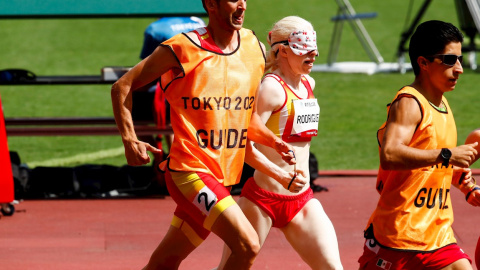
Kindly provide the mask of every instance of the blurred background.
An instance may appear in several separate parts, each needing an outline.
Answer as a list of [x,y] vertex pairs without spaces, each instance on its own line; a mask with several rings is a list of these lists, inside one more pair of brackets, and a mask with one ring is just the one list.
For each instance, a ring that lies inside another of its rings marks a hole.
[[[27,69],[39,76],[62,75],[99,75],[104,66],[133,66],[138,62],[145,28],[157,18],[110,18],[98,19],[0,19],[0,70],[12,68]],[[376,131],[386,118],[386,104],[390,102],[397,90],[413,81],[413,72],[409,71],[403,74],[399,72],[368,74],[355,74],[311,72],[316,81],[315,93],[321,108],[319,134],[312,142],[312,149],[318,160],[319,170],[373,170],[378,168]],[[11,86],[1,85],[0,90],[5,117],[113,117],[110,98],[110,85],[57,85]],[[38,166],[75,166],[86,163],[120,166],[126,164],[120,136],[46,136],[16,137],[12,136],[7,138],[10,150],[18,153],[22,162],[32,169]],[[244,27],[253,30],[265,45],[268,31],[277,20],[290,15],[298,15],[312,22],[317,32],[319,53],[315,64],[326,64],[334,27],[333,16],[337,15],[338,6],[336,1],[306,0],[302,1],[284,0],[250,0],[248,4]],[[397,52],[402,33],[407,30],[419,10],[426,1],[415,0],[393,1],[363,0],[350,0],[357,13],[376,13],[376,17],[361,20],[385,62],[398,62]],[[458,143],[462,144],[470,131],[480,126],[480,108],[477,101],[480,91],[480,78],[478,71],[470,69],[466,65],[455,91],[446,94],[454,113],[458,131]],[[339,48],[337,62],[370,60],[349,24],[345,22]],[[432,1],[420,21],[436,19],[453,23],[460,28],[459,19],[454,0],[444,1]]]

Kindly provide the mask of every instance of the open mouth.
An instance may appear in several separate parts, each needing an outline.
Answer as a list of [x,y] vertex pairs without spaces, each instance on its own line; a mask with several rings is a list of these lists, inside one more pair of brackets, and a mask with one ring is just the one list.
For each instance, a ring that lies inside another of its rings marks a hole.
[[450,79],[448,80],[449,82],[452,86],[456,86],[457,82],[458,82],[458,78],[456,79]]
[[239,15],[235,15],[234,13],[233,18],[234,23],[241,24],[243,23],[243,13]]
[[313,60],[305,60],[304,63],[310,66],[313,66],[313,64],[315,60],[316,59],[311,59]]

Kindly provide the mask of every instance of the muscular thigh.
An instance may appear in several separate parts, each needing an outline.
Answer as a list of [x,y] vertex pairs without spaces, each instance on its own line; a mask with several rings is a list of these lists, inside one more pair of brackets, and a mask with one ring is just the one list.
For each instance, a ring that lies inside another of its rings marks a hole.
[[[321,238],[332,233],[335,233],[331,222],[319,201],[315,199],[311,199],[302,209],[282,230],[287,236],[291,235],[293,239],[298,238],[299,237],[295,237],[301,235],[308,236],[309,239],[314,239],[314,241],[321,241],[320,237]],[[306,239],[298,239],[298,241],[303,241]]]
[[269,233],[272,226],[272,221],[270,217],[259,207],[254,203],[245,197],[241,197],[237,202],[240,207],[247,218],[252,225],[259,236],[260,244],[262,246]]
[[[197,245],[206,238],[212,226],[220,214],[235,203],[228,190],[214,178],[210,175],[204,173],[188,172],[172,172],[168,171],[165,179],[171,196],[177,204],[177,208],[174,214],[175,216],[172,222],[173,226],[183,230],[187,234],[191,235],[191,240],[196,238],[196,234],[200,238],[191,242]],[[183,226],[185,221],[188,225],[188,227]]]
[[323,209],[319,201],[315,199],[311,199],[304,207],[292,220],[289,224],[281,229],[292,246],[307,263],[312,267],[317,267],[320,265],[341,265],[340,260],[337,239],[333,225]]

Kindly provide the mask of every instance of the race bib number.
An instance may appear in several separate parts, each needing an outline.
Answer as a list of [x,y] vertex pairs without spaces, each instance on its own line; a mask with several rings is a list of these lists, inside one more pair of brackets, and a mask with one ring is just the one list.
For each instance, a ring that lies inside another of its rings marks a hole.
[[301,99],[297,100],[293,100],[294,113],[294,118],[291,135],[295,135],[305,137],[317,136],[318,130],[318,124],[319,120],[320,108],[318,104],[317,99]]
[[215,205],[217,202],[217,198],[216,194],[211,191],[207,186],[204,186],[198,193],[194,199],[193,204],[203,212],[204,214],[208,216],[211,210]]

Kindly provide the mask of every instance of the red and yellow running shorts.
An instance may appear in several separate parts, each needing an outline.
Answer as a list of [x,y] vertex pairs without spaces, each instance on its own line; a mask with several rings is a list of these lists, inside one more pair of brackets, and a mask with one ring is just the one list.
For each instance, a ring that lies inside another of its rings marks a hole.
[[236,203],[230,194],[229,190],[225,187],[209,174],[197,172],[179,172],[167,170],[165,174],[165,180],[170,195],[177,205],[171,225],[179,229],[184,233],[194,246],[200,245],[207,237],[210,233],[212,226],[220,214],[232,205]]

